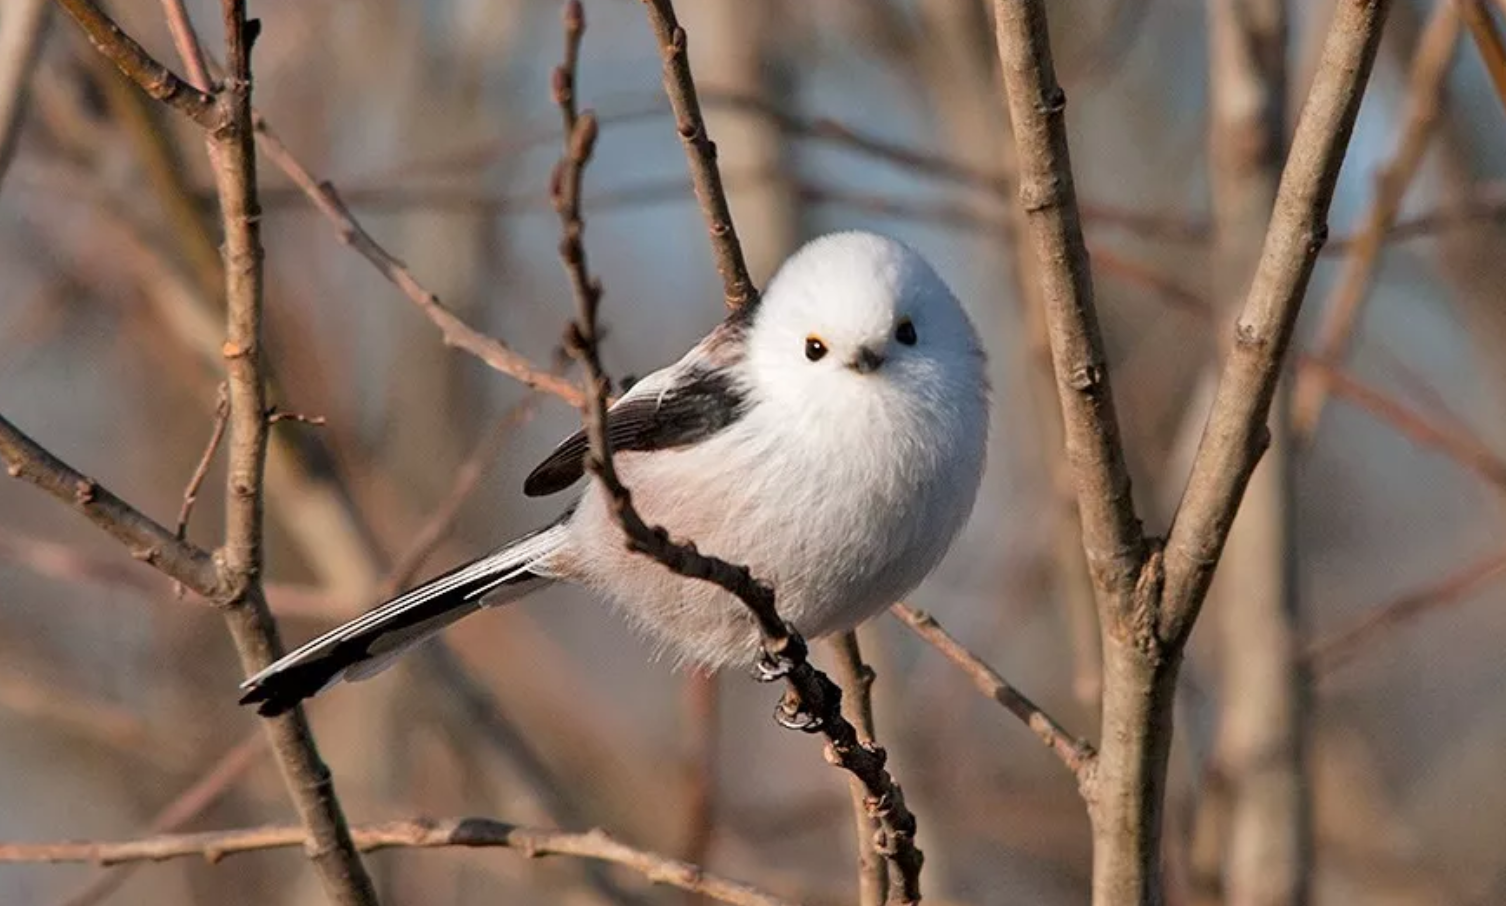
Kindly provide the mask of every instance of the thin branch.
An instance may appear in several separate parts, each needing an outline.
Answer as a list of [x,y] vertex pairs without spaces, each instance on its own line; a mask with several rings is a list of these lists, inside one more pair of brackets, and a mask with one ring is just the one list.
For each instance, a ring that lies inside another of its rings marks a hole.
[[[258,763],[265,750],[266,736],[258,729],[222,754],[198,779],[159,811],[147,827],[151,833],[169,833],[179,829],[216,803],[236,782]],[[62,902],[62,906],[91,906],[102,901],[114,892],[140,867],[140,863],[130,863],[98,871],[95,876]]]
[[[871,692],[876,676],[874,670],[863,660],[856,631],[849,631],[834,638],[830,644],[835,660],[836,681],[843,692],[843,713],[853,725],[862,744],[872,746],[876,741]],[[877,849],[879,828],[869,811],[866,791],[856,778],[849,778],[849,789],[853,804],[853,814],[859,863],[859,906],[883,906],[888,889],[888,866]]]
[[261,114],[253,113],[253,122],[259,147],[266,158],[286,173],[325,217],[336,227],[340,241],[365,257],[439,328],[444,344],[468,352],[496,370],[532,388],[552,394],[575,407],[583,402],[579,391],[572,383],[537,366],[502,342],[474,330],[419,282],[401,262],[375,241],[353,216],[330,183],[318,181],[295,159]]
[[[885,836],[880,849],[891,863],[889,903],[908,904],[920,901],[919,877],[923,856],[914,841],[916,823],[899,787],[884,766],[887,755],[881,747],[862,745],[852,725],[841,715],[841,690],[808,662],[805,640],[778,615],[773,589],[753,577],[748,568],[699,553],[692,543],[675,543],[662,527],[651,527],[642,519],[614,468],[607,426],[608,381],[599,358],[597,318],[602,289],[591,274],[584,246],[580,199],[582,176],[592,152],[598,129],[593,113],[576,114],[574,92],[557,90],[555,98],[569,134],[553,176],[551,193],[561,222],[560,256],[576,300],[577,318],[567,331],[566,348],[583,366],[587,391],[583,416],[590,444],[587,466],[609,498],[612,515],[624,532],[629,549],[651,557],[680,576],[713,582],[747,605],[763,639],[764,664],[771,676],[784,676],[789,687],[781,708],[782,722],[827,736],[827,761],[857,777],[864,785],[871,813]],[[567,21],[580,18],[579,3],[572,0],[566,12]],[[574,85],[573,74],[555,77],[556,88]],[[567,34],[568,40],[579,41],[579,30]]]
[[[599,860],[627,867],[653,882],[700,893],[736,906],[795,906],[792,902],[730,879],[704,872],[699,867],[624,845],[603,832],[570,833],[519,826],[483,818],[458,818],[442,820],[412,819],[357,827],[352,833],[358,847],[365,852],[386,849],[451,847],[504,848],[515,850],[530,858],[559,854]],[[248,852],[313,845],[304,828],[293,826],[268,826],[246,829],[185,834],[168,834],[120,843],[78,842],[43,844],[0,844],[0,863],[81,862],[108,865],[147,860],[155,861],[192,856],[214,863],[226,857]]]
[[1499,100],[1506,106],[1506,44],[1491,12],[1483,0],[1445,0],[1442,5],[1455,4],[1467,25]]
[[1346,663],[1380,638],[1398,630],[1427,613],[1466,599],[1486,585],[1506,573],[1506,550],[1490,554],[1440,581],[1422,589],[1407,594],[1374,610],[1343,629],[1336,631],[1312,644],[1305,652],[1315,677],[1329,673]]
[[966,673],[980,692],[1004,707],[1026,724],[1074,775],[1081,787],[1086,788],[1091,782],[1098,753],[1090,743],[1073,735],[949,633],[930,614],[902,604],[895,604],[889,610],[896,618]]
[[[1339,277],[1331,294],[1315,342],[1317,360],[1332,366],[1340,366],[1348,353],[1361,311],[1370,292],[1383,244],[1393,232],[1405,194],[1418,172],[1429,141],[1442,114],[1447,78],[1461,28],[1458,10],[1452,0],[1437,3],[1412,59],[1404,120],[1393,157],[1376,173],[1374,198],[1351,242]],[[1317,427],[1329,388],[1321,371],[1305,371],[1298,379],[1293,401],[1292,428],[1299,442],[1309,442]]]
[[1078,492],[1085,553],[1102,605],[1112,607],[1116,619],[1124,619],[1145,553],[1144,538],[1135,512],[1094,301],[1088,252],[1083,238],[1069,156],[1064,115],[1065,95],[1054,76],[1044,3],[1025,0],[995,0],[998,49],[1017,150],[1018,189],[1031,241],[1040,264],[1038,271],[1063,419],[1066,456],[1073,466]]
[[4,17],[0,17],[0,183],[4,180],[17,149],[34,70],[47,34],[52,13],[50,0],[11,0]]
[[1164,603],[1157,626],[1160,638],[1179,644],[1190,631],[1202,603],[1245,487],[1269,437],[1266,420],[1281,372],[1283,360],[1316,258],[1327,234],[1326,219],[1348,143],[1378,47],[1389,0],[1338,4],[1325,45],[1320,68],[1298,121],[1261,258],[1235,332],[1200,446],[1166,545]]
[[210,91],[213,84],[205,51],[182,0],[162,0],[163,10],[175,48],[187,69],[190,83],[199,90]]
[[[264,594],[264,474],[269,432],[263,340],[263,265],[251,97],[251,47],[258,27],[246,19],[246,0],[222,0],[227,50],[227,75],[221,97],[228,116],[226,127],[209,133],[209,155],[219,195],[224,234],[223,253],[226,284],[227,335],[221,351],[226,363],[229,409],[224,543],[219,553],[220,585],[226,591],[220,605],[246,675],[253,674],[280,656],[283,649]],[[331,902],[343,906],[376,906],[376,891],[353,845],[346,820],[327,767],[322,762],[301,708],[265,722],[286,783],[309,840],[308,855]]]
[[[681,772],[683,795],[680,808],[682,814],[680,843],[676,849],[682,859],[693,864],[707,865],[717,834],[721,715],[721,678],[714,672],[691,670],[685,673],[681,685],[680,737],[682,741]],[[699,902],[700,898],[691,897],[686,900],[691,904]]]
[[716,159],[716,149],[707,132],[689,63],[686,32],[678,23],[671,0],[643,0],[658,44],[663,65],[663,85],[674,112],[677,130],[684,145],[695,192],[707,224],[717,270],[723,281],[725,300],[729,310],[757,303],[759,293],[748,271],[729,208]]
[[55,457],[5,419],[0,416],[0,461],[4,461],[9,475],[37,486],[83,515],[100,528],[127,546],[133,558],[150,565],[210,600],[217,600],[221,594],[220,579],[213,558],[207,551],[180,539],[171,531],[134,508],[102,486]]
[[91,0],[57,0],[58,4],[81,26],[92,44],[122,72],[150,96],[184,114],[211,134],[224,130],[231,123],[231,109],[218,102],[216,95],[194,88],[152,57]]
[[210,437],[198,463],[185,489],[175,528],[175,535],[180,539],[186,538],[189,522],[200,491],[224,436],[228,422],[229,412],[227,387],[222,383],[217,392],[214,421]]
[[1309,368],[1322,371],[1331,391],[1389,424],[1399,433],[1420,445],[1438,451],[1499,489],[1506,490],[1506,462],[1478,437],[1457,427],[1441,424],[1343,370],[1327,366],[1312,360],[1301,360],[1305,370]]

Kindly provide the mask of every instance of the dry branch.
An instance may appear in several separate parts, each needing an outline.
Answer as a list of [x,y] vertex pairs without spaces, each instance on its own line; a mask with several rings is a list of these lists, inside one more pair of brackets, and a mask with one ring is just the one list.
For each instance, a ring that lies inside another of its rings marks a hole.
[[730,211],[716,158],[716,149],[707,132],[689,63],[686,32],[678,23],[671,0],[643,0],[658,44],[663,66],[663,84],[674,112],[677,131],[684,145],[696,196],[706,220],[717,270],[723,282],[725,301],[729,309],[757,303],[759,293],[747,269]]
[[[864,661],[856,631],[849,631],[834,638],[829,645],[834,656],[837,682],[843,693],[843,713],[853,725],[861,744],[870,746],[877,743],[871,692],[876,676],[874,670]],[[859,860],[859,906],[881,906],[886,899],[888,888],[888,866],[875,847],[880,829],[868,809],[866,791],[856,777],[849,777],[849,789],[853,802],[853,814]]]
[[[1348,352],[1364,304],[1370,292],[1384,241],[1395,234],[1396,220],[1407,190],[1417,173],[1443,107],[1445,87],[1460,28],[1458,9],[1452,0],[1437,3],[1412,59],[1404,120],[1394,155],[1375,175],[1375,195],[1352,240],[1346,244],[1346,258],[1317,333],[1315,359],[1330,366],[1340,366]],[[1299,441],[1306,442],[1315,434],[1330,387],[1322,371],[1304,372],[1298,377],[1293,403],[1292,428]]]
[[0,17],[0,184],[4,181],[17,147],[34,71],[49,29],[52,0],[10,0],[5,17]]
[[997,702],[1025,723],[1073,774],[1085,792],[1092,785],[1097,753],[1090,743],[1073,735],[948,632],[929,613],[912,608],[904,604],[894,604],[890,610],[894,616],[963,671],[983,695]]
[[[513,849],[530,858],[554,855],[575,856],[618,864],[637,872],[653,882],[699,893],[736,906],[795,906],[792,902],[735,881],[708,873],[695,866],[622,844],[601,831],[570,833],[518,826],[480,817],[442,820],[413,819],[359,827],[352,832],[357,847],[364,852],[394,848],[489,847]],[[293,826],[272,826],[226,831],[163,835],[118,843],[78,842],[43,844],[0,844],[0,863],[79,862],[108,865],[147,860],[154,861],[195,856],[213,863],[231,855],[273,849],[312,845],[304,828]]]

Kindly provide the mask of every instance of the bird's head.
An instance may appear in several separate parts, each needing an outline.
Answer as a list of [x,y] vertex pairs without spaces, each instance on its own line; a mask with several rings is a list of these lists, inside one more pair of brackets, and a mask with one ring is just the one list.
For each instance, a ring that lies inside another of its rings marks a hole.
[[775,275],[752,317],[747,338],[748,363],[754,383],[781,396],[815,394],[835,400],[890,396],[896,391],[931,396],[984,385],[984,360],[975,329],[949,288],[920,255],[896,240],[866,232],[843,232],[816,238],[797,251]]

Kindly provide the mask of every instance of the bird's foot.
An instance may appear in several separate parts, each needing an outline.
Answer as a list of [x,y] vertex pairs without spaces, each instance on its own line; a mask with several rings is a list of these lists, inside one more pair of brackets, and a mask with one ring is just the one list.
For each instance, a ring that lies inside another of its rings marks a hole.
[[774,720],[783,728],[810,733],[820,732],[824,725],[823,719],[808,709],[802,698],[792,689],[787,690],[773,714]]
[[774,682],[785,678],[794,670],[796,663],[794,659],[784,654],[772,654],[766,650],[762,650],[752,665],[752,675],[755,681],[762,683]]

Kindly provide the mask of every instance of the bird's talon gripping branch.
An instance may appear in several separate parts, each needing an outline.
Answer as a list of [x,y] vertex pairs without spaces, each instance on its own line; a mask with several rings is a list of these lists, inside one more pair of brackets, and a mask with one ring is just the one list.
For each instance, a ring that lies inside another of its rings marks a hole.
[[759,655],[752,666],[752,675],[754,680],[761,683],[769,683],[778,681],[788,676],[795,667],[795,661],[783,652],[776,654],[764,649]]
[[787,691],[774,711],[774,719],[782,728],[809,733],[820,732],[824,726],[824,720],[807,707],[803,699],[792,689]]

